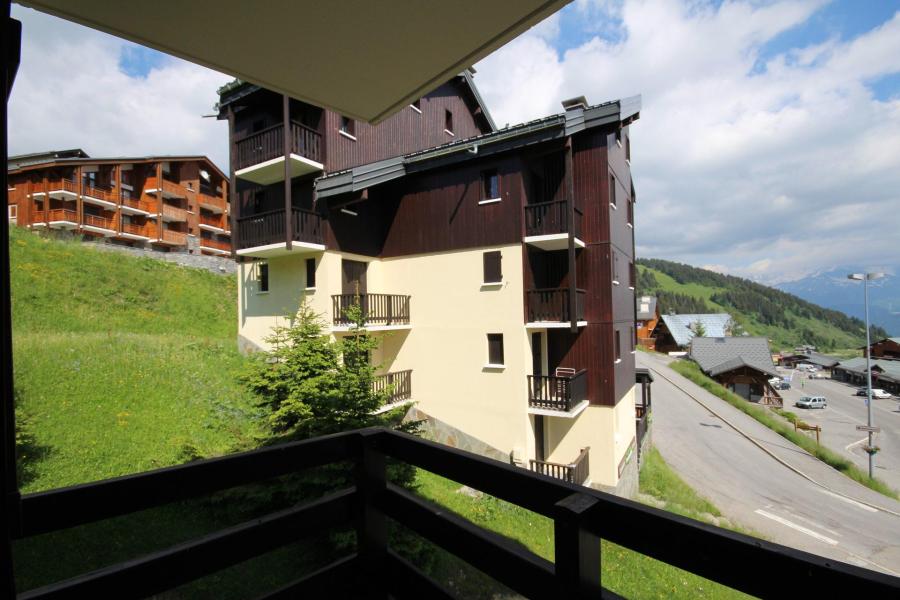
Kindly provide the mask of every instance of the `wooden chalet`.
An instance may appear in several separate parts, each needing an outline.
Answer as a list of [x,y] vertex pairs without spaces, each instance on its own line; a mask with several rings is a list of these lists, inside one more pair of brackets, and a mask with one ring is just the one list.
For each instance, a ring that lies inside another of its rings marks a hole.
[[[530,598],[616,598],[601,579],[601,538],[757,597],[859,595],[878,599],[898,596],[899,579],[695,521],[553,477],[382,428],[350,431],[98,482],[22,495],[17,487],[8,231],[0,226],[0,356],[2,396],[0,460],[0,597],[39,600],[54,598],[143,598],[164,594],[250,559],[266,560],[270,553],[313,536],[352,531],[356,543],[338,558],[322,557],[320,567],[263,590],[261,598],[454,598],[454,593],[399,554],[388,533],[397,524],[466,562],[518,593]],[[557,10],[564,3],[533,0],[435,3],[426,11],[411,10],[408,2],[358,3],[352,9],[327,3],[285,3],[267,11],[255,3],[144,3],[139,11],[111,10],[105,1],[28,0],[28,5],[238,76],[350,118],[379,122],[424,96],[463,69]],[[588,169],[575,178],[562,165],[607,165],[602,155],[618,145],[619,124],[631,114],[626,102],[579,109],[546,123],[546,153],[528,157],[554,165],[537,178],[555,182],[563,172],[565,228],[554,209],[530,208],[542,218],[527,218],[521,187],[501,188],[520,200],[476,205],[508,211],[495,219],[458,217],[461,224],[484,223],[481,235],[507,236],[520,245],[517,264],[504,252],[499,274],[522,273],[530,251],[562,252],[570,268],[556,287],[570,290],[533,300],[534,316],[563,335],[553,352],[588,370],[590,403],[614,402],[618,385],[634,385],[634,369],[612,349],[614,327],[621,314],[620,332],[633,324],[634,300],[623,285],[616,292],[605,286],[615,278],[614,252],[623,260],[630,240],[611,220],[622,221],[629,179],[607,186],[611,174]],[[346,486],[315,499],[84,573],[27,592],[13,570],[13,542],[115,518],[138,539],[147,520],[128,520],[129,515],[257,482],[269,483],[324,464],[347,470]],[[519,148],[504,157],[485,150],[503,147],[501,132],[479,144],[460,144],[464,160],[449,171],[435,170],[451,149],[428,155],[428,168],[420,172],[410,156],[399,161],[405,176],[393,201],[367,188],[378,186],[359,169],[350,178],[350,189],[312,207],[366,215],[389,215],[402,209],[406,220],[433,204],[406,200],[420,191],[445,210],[467,186],[480,188],[481,173],[496,168],[501,177],[526,154]],[[387,461],[414,465],[547,517],[554,522],[552,563],[389,482]],[[292,153],[309,139],[302,127],[294,137],[288,100],[283,100],[284,148],[284,236],[272,250],[293,252],[293,242],[311,233],[301,215],[294,221],[291,168],[309,168]],[[362,246],[384,250],[414,243],[392,237],[383,220],[345,229],[330,226],[308,244],[350,244],[343,231],[360,232]],[[18,68],[22,29],[3,0],[3,36],[6,49],[2,77],[7,100]],[[442,293],[443,319],[460,318],[447,312],[461,299],[452,293],[472,283],[488,295],[498,287],[476,267],[476,280],[431,278],[425,283]],[[452,246],[469,235],[450,218],[416,243]],[[428,300],[409,309],[376,300],[381,317],[392,322],[395,307],[413,327],[423,324]],[[300,272],[284,270],[306,284],[303,273],[341,280],[341,262],[328,263],[329,274],[304,257]],[[603,338],[597,346],[577,339],[582,308],[591,334]],[[575,252],[576,208],[582,212],[581,236],[592,244]],[[382,264],[371,260],[370,285],[382,285]],[[4,102],[0,122],[6,155],[7,106]],[[525,329],[506,348],[527,348]],[[349,267],[346,280],[363,282],[361,268]],[[484,259],[484,274],[497,276],[497,262]],[[504,358],[503,346],[490,343],[490,359]],[[530,304],[516,288],[519,318]],[[506,366],[517,381],[526,367],[509,362]],[[448,384],[460,374],[438,363]],[[790,578],[760,577],[759,572],[791,572]],[[166,24],[190,22],[192,36]],[[273,232],[254,233],[249,221],[249,239],[262,240]],[[340,52],[334,50],[334,32],[342,33]],[[297,36],[297,23],[317,23]],[[619,378],[615,368],[625,362],[629,369]],[[586,289],[584,304],[577,303],[577,290]],[[524,241],[526,231],[546,238]],[[492,235],[493,225],[514,222]],[[465,201],[459,212],[476,210]],[[558,396],[571,387],[553,386]],[[493,408],[481,405],[481,417]]]
[[228,177],[205,156],[172,156],[93,158],[81,150],[66,150],[10,157],[8,161],[8,219],[11,224],[34,230],[67,232],[116,244],[165,251],[181,251],[230,257],[232,253]]
[[[889,337],[871,343],[870,349],[871,357],[876,358],[895,359],[900,361],[900,337]],[[860,348],[865,354],[865,347]]]
[[725,313],[716,313],[712,314],[663,314],[652,333],[656,352],[682,352],[688,349],[693,338],[700,332],[707,337],[720,337],[729,336],[732,322],[730,314]]
[[[900,360],[871,358],[872,384],[873,388],[879,388],[896,395],[900,394]],[[866,357],[855,357],[841,362],[832,369],[832,378],[852,385],[863,386],[867,385]]]
[[787,368],[795,368],[800,364],[808,364],[813,365],[822,370],[829,372],[841,361],[837,358],[812,351],[805,351],[781,355],[777,362]]
[[783,403],[780,395],[769,382],[770,378],[780,376],[773,364],[767,338],[742,336],[740,337],[693,337],[690,346],[690,358],[698,364],[702,371],[736,394],[751,402],[772,406],[781,407]]
[[637,343],[642,346],[650,350],[656,350],[656,329],[660,320],[660,316],[657,298],[652,296],[643,296],[636,299],[636,303],[635,312]]

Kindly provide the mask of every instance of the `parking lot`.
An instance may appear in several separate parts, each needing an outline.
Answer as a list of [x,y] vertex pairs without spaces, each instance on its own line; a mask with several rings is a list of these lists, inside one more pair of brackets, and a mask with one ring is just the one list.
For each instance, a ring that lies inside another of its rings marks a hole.
[[[868,456],[863,449],[868,441],[866,432],[857,430],[855,426],[867,424],[866,398],[855,395],[858,388],[830,379],[809,379],[806,373],[778,368],[785,378],[793,375],[791,390],[779,390],[784,400],[784,408],[793,412],[810,425],[818,425],[822,427],[821,443],[827,447],[854,461],[865,473],[868,469]],[[875,456],[875,475],[896,489],[900,489],[900,407],[900,401],[895,397],[889,399],[872,399],[873,424],[882,430],[874,436],[874,444],[881,449]],[[827,408],[811,410],[795,407],[794,403],[804,395],[826,397]]]

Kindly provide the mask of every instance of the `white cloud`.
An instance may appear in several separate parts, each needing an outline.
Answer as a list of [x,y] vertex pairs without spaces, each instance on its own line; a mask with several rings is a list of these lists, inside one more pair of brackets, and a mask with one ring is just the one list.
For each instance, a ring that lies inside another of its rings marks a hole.
[[[837,264],[881,262],[900,264],[900,98],[880,102],[866,85],[874,79],[900,71],[900,13],[874,29],[850,41],[833,36],[824,42],[790,49],[759,64],[762,48],[778,35],[806,22],[825,2],[816,0],[775,2],[727,1],[720,6],[704,1],[633,0],[621,3],[584,0],[569,10],[620,17],[624,35],[592,38],[560,55],[546,39],[527,34],[479,64],[479,83],[497,122],[517,122],[560,111],[560,100],[583,93],[593,103],[642,93],[642,118],[632,127],[634,171],[639,202],[636,210],[638,254],[710,265],[738,274],[774,279],[795,276]],[[588,24],[585,30],[603,30],[602,26]]]
[[57,149],[80,147],[93,156],[108,156],[166,154],[206,154],[221,168],[228,171],[227,124],[201,115],[213,113],[212,106],[217,100],[216,89],[232,78],[175,58],[168,58],[144,77],[131,78],[120,70],[118,62],[122,49],[134,46],[120,39],[24,8],[13,6],[13,16],[23,22],[22,60],[9,105],[9,153],[15,154]]

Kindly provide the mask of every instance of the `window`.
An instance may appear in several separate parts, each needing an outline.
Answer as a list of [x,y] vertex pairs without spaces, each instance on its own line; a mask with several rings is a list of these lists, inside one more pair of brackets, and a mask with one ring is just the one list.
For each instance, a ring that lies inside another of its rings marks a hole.
[[633,202],[629,197],[627,200],[627,224],[633,226]]
[[626,136],[625,141],[625,155],[626,161],[630,162],[631,155],[630,148],[631,150],[630,141],[630,136]]
[[615,286],[619,284],[618,261],[618,257],[614,250],[612,253],[612,282]]
[[263,293],[267,293],[269,290],[269,267],[267,262],[257,263],[258,292]]
[[8,205],[8,219],[13,221],[17,220],[17,205],[13,204],[14,205]]
[[634,262],[629,262],[629,288],[633,290],[635,288],[636,274],[635,266]]
[[489,359],[488,361],[490,366],[504,366],[503,338],[503,334],[487,334]]
[[635,351],[636,339],[635,328],[632,326],[630,329],[630,337],[631,341],[630,344],[631,348],[631,352],[634,353]]
[[616,329],[615,334],[615,362],[617,363],[621,361],[621,352],[620,331]]
[[500,251],[492,251],[483,253],[483,284],[502,283],[502,269],[501,267],[502,255]]
[[616,129],[615,134],[616,143],[617,143],[620,148],[622,145],[622,131],[621,127],[620,127]]
[[341,133],[355,138],[355,121],[349,117],[341,116],[340,131]]
[[609,202],[611,206],[616,207],[616,178],[610,172],[609,179]]
[[453,113],[449,110],[445,110],[445,131],[453,135],[454,130],[453,127]]
[[306,261],[306,288],[316,288],[315,274],[316,276],[316,262],[315,258],[307,258]]
[[414,110],[420,114],[422,113],[421,106],[421,99],[417,99],[410,104],[410,105]]
[[499,183],[500,183],[498,171],[495,169],[482,172],[482,201],[500,199]]

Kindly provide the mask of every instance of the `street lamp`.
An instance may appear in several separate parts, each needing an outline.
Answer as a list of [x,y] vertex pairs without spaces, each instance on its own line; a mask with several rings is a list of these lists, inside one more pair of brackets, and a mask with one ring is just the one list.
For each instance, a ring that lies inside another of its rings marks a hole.
[[868,295],[868,282],[872,280],[876,280],[884,277],[884,273],[877,272],[873,273],[856,273],[848,275],[848,279],[864,282],[864,289],[865,322],[866,336],[866,347],[865,351],[866,359],[867,385],[867,393],[868,439],[868,448],[867,452],[869,456],[868,470],[870,479],[874,477],[873,473],[874,463],[874,453],[872,423],[872,409],[871,405],[872,395],[872,386],[870,356],[871,350],[869,316]]

